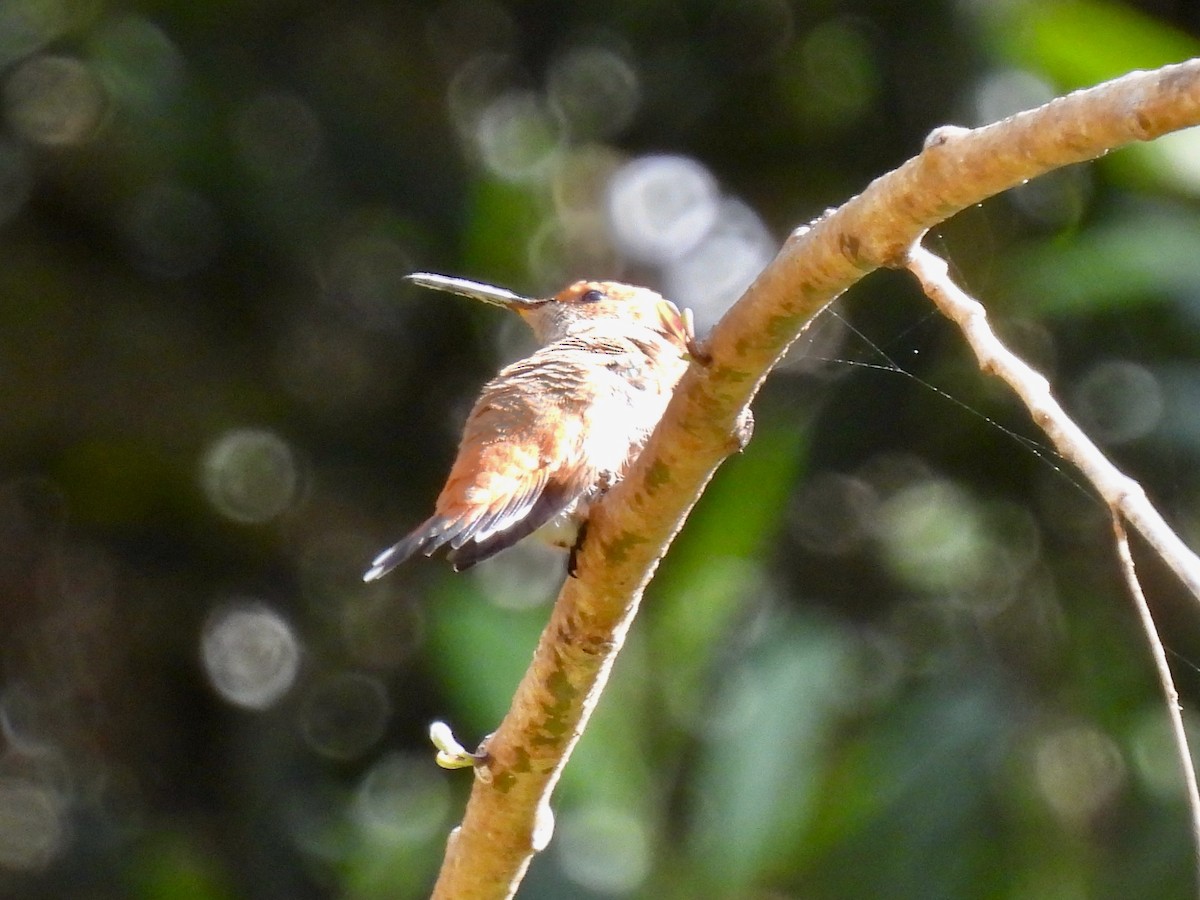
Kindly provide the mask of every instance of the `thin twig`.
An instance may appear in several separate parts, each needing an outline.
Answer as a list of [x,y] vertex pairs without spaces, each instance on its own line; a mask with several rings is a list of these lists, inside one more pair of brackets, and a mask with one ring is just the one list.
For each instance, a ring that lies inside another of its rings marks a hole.
[[595,704],[649,578],[717,466],[736,446],[737,422],[771,368],[820,310],[870,271],[900,261],[923,232],[965,208],[1055,168],[1096,157],[1122,145],[1200,123],[1200,59],[1150,72],[1134,73],[977,130],[938,129],[922,153],[810,227],[798,231],[717,326],[708,341],[712,364],[693,367],[682,381],[660,425],[629,474],[590,515],[588,537],[578,558],[578,578],[568,579],[509,712],[487,746],[490,781],[476,780],[463,822],[451,840],[433,896],[458,900],[491,900],[513,896],[531,857],[545,838],[550,794]]
[[1111,520],[1121,568],[1148,642],[1163,692],[1184,780],[1192,829],[1198,893],[1200,893],[1200,791],[1182,715],[1182,709],[1164,647],[1138,579],[1124,524],[1118,511],[1111,508]]
[[963,291],[949,278],[946,261],[916,243],[908,256],[908,266],[920,281],[926,293],[944,314],[958,325],[984,371],[996,375],[1009,384],[1062,456],[1079,468],[1109,506],[1117,510],[1150,544],[1196,598],[1200,600],[1200,559],[1174,532],[1149,500],[1140,484],[1119,470],[1067,414],[1053,396],[1048,381],[1008,349],[991,330],[984,306]]
[[990,328],[984,307],[955,284],[949,276],[946,262],[917,243],[909,253],[908,266],[940,311],[958,325],[984,371],[999,377],[1013,389],[1063,458],[1076,465],[1110,507],[1121,565],[1150,646],[1171,718],[1192,821],[1198,880],[1200,876],[1200,795],[1179,707],[1179,700],[1164,651],[1133,566],[1123,520],[1129,520],[1192,591],[1200,598],[1200,561],[1164,521],[1137,482],[1120,472],[1067,414],[1052,395],[1048,381],[1008,349]]

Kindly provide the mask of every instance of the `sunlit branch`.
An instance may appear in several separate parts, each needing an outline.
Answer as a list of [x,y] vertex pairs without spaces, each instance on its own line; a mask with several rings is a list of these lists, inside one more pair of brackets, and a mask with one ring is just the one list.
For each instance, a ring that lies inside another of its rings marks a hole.
[[1200,559],[1174,532],[1149,500],[1140,484],[1119,470],[1068,415],[1054,397],[1047,380],[1003,345],[988,325],[986,311],[982,305],[959,288],[949,277],[945,261],[919,245],[914,245],[908,259],[908,266],[921,282],[926,293],[946,316],[958,325],[984,371],[1000,377],[1012,388],[1050,439],[1061,456],[1076,465],[1109,506],[1141,534],[1176,574],[1196,599],[1200,601]]
[[651,575],[718,464],[737,447],[738,422],[769,370],[814,317],[842,292],[877,267],[902,264],[909,249],[926,230],[967,207],[1053,169],[1094,158],[1126,143],[1149,139],[1200,122],[1200,60],[1145,73],[1135,73],[976,130],[950,128],[934,131],[921,154],[870,184],[863,193],[791,237],[775,259],[714,329],[709,341],[711,363],[693,366],[681,383],[662,422],[630,473],[591,514],[587,539],[578,558],[578,578],[568,578],[507,715],[486,746],[491,782],[476,779],[462,824],[449,843],[434,897],[457,900],[512,897],[532,855],[548,837],[550,794],[597,701]]
[[1200,795],[1176,692],[1166,656],[1134,569],[1124,525],[1128,520],[1200,600],[1200,561],[1166,523],[1136,481],[1122,473],[1085,434],[1053,397],[1048,381],[1006,347],[989,327],[985,308],[950,279],[945,261],[918,244],[911,249],[907,264],[941,312],[957,324],[977,358],[981,369],[1004,380],[1016,393],[1063,458],[1077,466],[1111,509],[1118,553],[1124,575],[1148,641],[1167,703],[1191,812],[1197,858],[1200,862]]

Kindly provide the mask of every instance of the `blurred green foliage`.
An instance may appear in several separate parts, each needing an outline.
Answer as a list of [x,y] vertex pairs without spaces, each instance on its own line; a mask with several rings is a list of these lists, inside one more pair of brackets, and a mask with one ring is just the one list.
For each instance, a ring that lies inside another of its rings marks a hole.
[[[587,4],[286,0],[217,3],[0,0],[0,895],[24,898],[397,898],[426,896],[470,778],[434,768],[427,723],[444,718],[471,744],[503,716],[563,574],[561,555],[520,547],[466,575],[420,560],[373,586],[360,582],[367,560],[427,514],[451,459],[460,422],[482,381],[530,343],[500,312],[413,290],[402,277],[416,268],[460,274],[544,294],[581,275],[652,283],[711,325],[787,233],[915,153],[934,125],[983,123],[1081,86],[1197,53],[1200,13],[1191,2],[801,3],[784,0]],[[1151,663],[1115,567],[1104,509],[1048,449],[1008,393],[989,381],[904,275],[877,273],[806,331],[756,403],[756,438],[719,472],[665,561],[557,797],[557,834],[520,891],[521,898],[1194,897],[1188,821]],[[1200,138],[1192,131],[1046,177],[958,217],[929,239],[1095,437],[1193,543],[1200,539]],[[1199,698],[1200,616],[1164,569],[1136,548],[1190,714]]]

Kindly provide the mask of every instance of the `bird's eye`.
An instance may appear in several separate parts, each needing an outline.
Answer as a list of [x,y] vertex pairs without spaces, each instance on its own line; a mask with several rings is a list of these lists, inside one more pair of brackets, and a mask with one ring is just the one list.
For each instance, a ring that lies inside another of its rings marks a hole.
[[585,303],[592,303],[599,302],[607,298],[606,296],[601,290],[591,289],[580,296],[580,302]]

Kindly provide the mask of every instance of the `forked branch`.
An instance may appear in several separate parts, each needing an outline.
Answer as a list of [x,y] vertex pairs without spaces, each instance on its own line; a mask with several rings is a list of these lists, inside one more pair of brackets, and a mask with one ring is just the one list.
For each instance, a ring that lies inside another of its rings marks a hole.
[[687,373],[661,424],[630,473],[592,514],[576,577],[567,580],[509,712],[487,745],[489,781],[476,780],[462,825],[451,838],[434,896],[446,900],[480,900],[513,896],[531,857],[547,838],[550,794],[595,704],[654,569],[718,464],[736,447],[737,422],[771,368],[815,316],[846,289],[877,267],[903,264],[911,247],[925,231],[965,208],[1058,167],[1094,158],[1115,148],[1200,123],[1200,59],[1146,73],[1134,73],[976,130],[949,128],[934,131],[921,154],[870,184],[864,192],[795,235],[715,328],[709,342],[712,362]]
[[957,324],[977,358],[982,371],[999,376],[1012,388],[1062,456],[1079,468],[1112,510],[1136,529],[1150,544],[1196,598],[1200,601],[1200,559],[1173,531],[1150,501],[1139,483],[1120,471],[1065,412],[1054,397],[1047,380],[1007,348],[989,327],[985,307],[954,284],[949,277],[945,261],[919,245],[914,245],[908,259],[908,266],[941,312]]
[[1065,412],[1054,397],[1046,379],[1008,349],[989,327],[985,308],[951,281],[945,261],[918,244],[911,249],[907,265],[940,311],[958,325],[983,371],[1001,377],[1015,392],[1062,457],[1077,466],[1111,510],[1118,559],[1151,651],[1167,705],[1191,814],[1196,851],[1200,855],[1200,795],[1176,691],[1164,649],[1137,578],[1123,522],[1130,522],[1194,595],[1200,600],[1200,561],[1165,522],[1138,483],[1120,471]]

